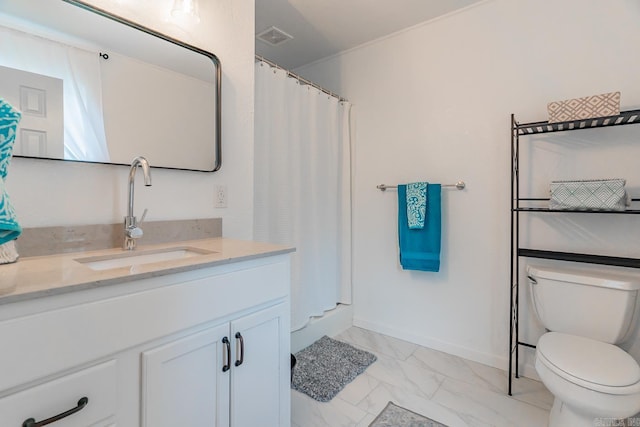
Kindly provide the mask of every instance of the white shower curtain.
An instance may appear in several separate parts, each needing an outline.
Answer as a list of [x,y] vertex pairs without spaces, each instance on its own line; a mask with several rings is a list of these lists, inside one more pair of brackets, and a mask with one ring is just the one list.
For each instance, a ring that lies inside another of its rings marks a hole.
[[254,236],[256,240],[295,246],[297,250],[292,257],[292,330],[303,328],[311,317],[319,316],[339,303],[351,304],[351,148],[350,105],[287,76],[287,72],[259,62],[256,66],[254,184]]

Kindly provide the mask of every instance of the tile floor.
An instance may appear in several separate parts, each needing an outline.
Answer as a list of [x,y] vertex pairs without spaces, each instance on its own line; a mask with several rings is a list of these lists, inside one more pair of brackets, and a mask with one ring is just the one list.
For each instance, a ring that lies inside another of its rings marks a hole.
[[506,396],[507,373],[501,370],[356,327],[352,327],[335,338],[376,354],[378,360],[339,393],[332,401],[325,403],[318,402],[299,392],[292,390],[292,427],[367,427],[386,404],[390,401],[452,427],[472,426],[546,427],[548,414],[553,402],[553,397],[540,382],[525,378],[516,379],[513,384],[513,397]]

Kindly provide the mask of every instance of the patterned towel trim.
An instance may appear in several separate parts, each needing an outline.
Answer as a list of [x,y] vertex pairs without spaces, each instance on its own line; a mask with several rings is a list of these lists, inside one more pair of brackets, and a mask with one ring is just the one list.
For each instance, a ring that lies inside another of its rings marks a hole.
[[406,201],[408,225],[409,229],[423,229],[425,224],[427,192],[428,182],[417,182],[415,183],[410,183],[406,185]]

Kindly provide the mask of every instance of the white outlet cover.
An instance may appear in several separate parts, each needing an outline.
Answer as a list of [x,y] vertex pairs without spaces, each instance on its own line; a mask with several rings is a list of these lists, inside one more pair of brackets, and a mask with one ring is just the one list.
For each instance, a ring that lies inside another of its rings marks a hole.
[[219,208],[226,208],[227,206],[227,186],[225,185],[216,185],[215,187],[214,198],[214,207]]

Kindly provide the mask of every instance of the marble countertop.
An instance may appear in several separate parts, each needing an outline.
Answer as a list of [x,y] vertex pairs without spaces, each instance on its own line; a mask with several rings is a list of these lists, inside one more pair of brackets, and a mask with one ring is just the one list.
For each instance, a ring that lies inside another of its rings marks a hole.
[[20,258],[17,263],[0,265],[0,304],[4,304],[102,286],[182,272],[291,252],[296,249],[284,246],[257,242],[236,240],[221,238],[204,239],[140,246],[134,251],[136,255],[143,253],[160,251],[172,248],[191,248],[204,252],[196,256],[108,269],[96,271],[77,259],[92,257],[99,257],[126,254],[121,248]]

